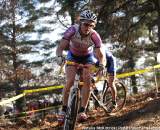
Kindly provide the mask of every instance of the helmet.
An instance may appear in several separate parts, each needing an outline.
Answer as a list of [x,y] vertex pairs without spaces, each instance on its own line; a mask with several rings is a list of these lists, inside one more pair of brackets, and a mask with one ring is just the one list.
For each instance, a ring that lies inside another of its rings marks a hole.
[[94,22],[97,22],[97,17],[93,12],[89,10],[84,10],[86,11],[82,11],[80,15],[80,20],[90,20]]

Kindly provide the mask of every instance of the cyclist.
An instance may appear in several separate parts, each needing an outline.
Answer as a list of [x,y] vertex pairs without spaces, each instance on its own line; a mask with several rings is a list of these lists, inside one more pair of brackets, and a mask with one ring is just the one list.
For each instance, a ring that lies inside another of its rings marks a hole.
[[109,76],[108,84],[111,89],[112,99],[113,108],[116,108],[117,106],[116,100],[117,92],[116,88],[114,84],[114,83],[116,76],[116,59],[112,54],[111,52],[107,51],[106,50],[106,55],[107,63],[106,65],[107,69],[108,74],[109,73],[108,77]]
[[[57,62],[60,66],[61,65],[64,59],[63,55],[63,51],[67,48],[68,48],[67,60],[68,60],[80,63],[87,65],[89,67],[91,67],[94,62],[94,58],[93,49],[99,62],[99,66],[103,67],[105,64],[105,59],[104,57],[101,49],[102,41],[99,35],[94,29],[95,25],[96,25],[97,19],[96,15],[91,11],[89,10],[85,10],[80,13],[80,20],[78,24],[73,25],[66,30],[63,37],[58,46],[56,52],[57,58]],[[59,115],[58,120],[61,124],[62,123],[64,122],[65,114],[67,110],[67,105],[70,89],[74,82],[75,77],[76,73],[76,67],[67,65],[65,69],[66,73],[66,82],[65,86],[63,90],[63,104],[61,113]],[[88,118],[85,112],[88,101],[90,94],[90,83],[91,85],[90,69],[88,68],[84,68],[82,78],[83,76],[84,85],[82,88],[81,92],[82,98],[81,106],[79,110],[78,119],[80,121],[84,121]]]
[[[112,105],[113,103],[112,109],[116,108],[117,106],[116,99],[117,95],[117,91],[115,86],[114,83],[114,82],[116,78],[116,59],[110,51],[106,50],[105,51],[106,63],[105,67],[107,72],[108,72],[108,84],[111,89],[112,99]],[[96,87],[94,91],[96,95],[97,93],[98,95],[98,91]],[[97,61],[96,64],[99,64],[99,61]]]

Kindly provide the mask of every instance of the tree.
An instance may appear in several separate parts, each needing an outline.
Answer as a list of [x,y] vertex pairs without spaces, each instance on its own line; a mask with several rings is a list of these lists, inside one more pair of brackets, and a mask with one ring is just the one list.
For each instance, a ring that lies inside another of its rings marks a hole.
[[[54,9],[54,3],[51,4],[53,4],[52,8],[43,6],[43,4],[48,3],[46,2],[51,2],[51,0],[37,0],[33,1],[29,0],[3,0],[0,4],[0,12],[1,17],[0,22],[0,46],[1,44],[0,51],[1,49],[0,54],[3,58],[5,63],[9,66],[10,66],[11,75],[10,82],[13,82],[14,87],[17,95],[21,93],[20,88],[20,86],[23,80],[18,75],[19,70],[29,69],[31,66],[28,61],[22,59],[21,57],[25,54],[34,54],[35,52],[39,53],[38,51],[34,51],[33,49],[36,45],[44,43],[48,43],[49,41],[44,40],[36,38],[33,40],[32,36],[37,34],[40,38],[44,33],[48,32],[53,31],[53,29],[44,25],[42,27],[42,23],[40,23],[40,19],[45,17],[46,16],[51,16],[54,12],[53,7]],[[16,103],[17,108],[19,111],[23,111],[23,100],[17,100]],[[54,24],[53,18],[45,21],[46,24]]]
[[61,5],[61,9],[57,12],[57,17],[60,22],[63,26],[68,27],[60,20],[59,16],[62,15],[64,16],[62,17],[66,17],[66,16],[68,12],[68,16],[69,15],[71,19],[71,23],[72,25],[76,23],[77,21],[77,17],[78,17],[80,12],[85,9],[89,8],[91,1],[89,0],[57,0],[57,2]]
[[[116,42],[116,45],[118,41],[118,43],[122,48],[118,54],[117,56],[121,59],[126,58],[124,59],[129,61],[126,63],[124,68],[131,68],[131,70],[134,70],[136,61],[140,58],[143,53],[142,52],[143,49],[148,50],[154,51],[155,53],[159,52],[159,30],[159,19],[160,1],[158,0],[130,0],[126,1],[124,0],[118,1],[114,0],[110,0],[108,1],[94,1],[93,6],[96,8],[94,8],[98,13],[98,21],[97,28],[103,37],[103,39],[109,39],[112,43]],[[150,35],[151,44],[147,45],[148,44],[142,45],[143,43],[141,42],[137,43],[138,39],[144,37],[149,37],[149,34],[153,34],[153,32],[156,32],[156,35],[152,36]],[[131,76],[132,81],[132,85],[136,87],[136,80],[135,76]],[[133,87],[133,91],[137,93],[137,88]],[[127,51],[127,55],[123,53]]]
[[[155,31],[158,30],[152,27],[154,27],[158,28],[160,26],[154,26],[159,24],[160,22],[158,22],[159,18],[159,1],[155,0],[118,0],[120,1],[112,0],[100,0],[102,1],[96,0],[92,1],[88,0],[82,0],[84,1],[76,0],[77,1],[69,0],[58,0],[57,2],[61,4],[61,9],[58,11],[57,16],[63,15],[64,16],[68,11],[68,14],[71,18],[71,24],[75,23],[74,18],[75,20],[76,13],[87,8],[92,10],[97,13],[98,17],[98,21],[97,24],[96,29],[101,35],[104,42],[110,41],[112,44],[116,46],[117,44],[122,47],[119,52],[115,55],[120,58],[122,60],[126,61],[126,62],[121,70],[126,71],[132,71],[135,69],[137,60],[141,57],[143,53],[142,52],[143,49],[148,50],[153,50],[157,52],[157,48],[159,48],[159,42],[153,42],[149,45],[145,44],[146,45],[142,45],[143,43],[138,39],[145,37],[152,36],[148,34],[153,34],[154,31],[157,34],[149,38],[156,41],[158,34],[159,36],[159,31]],[[130,78],[132,79],[132,83],[134,90],[132,90],[136,93],[137,92],[137,88],[135,88],[136,84],[136,79],[134,75]],[[127,52],[128,55],[127,55],[122,52]],[[63,24],[62,20],[61,23]]]

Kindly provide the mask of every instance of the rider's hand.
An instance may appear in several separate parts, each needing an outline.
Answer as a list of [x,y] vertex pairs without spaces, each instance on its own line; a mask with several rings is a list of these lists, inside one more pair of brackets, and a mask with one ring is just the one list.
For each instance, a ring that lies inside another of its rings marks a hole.
[[56,56],[56,61],[59,66],[60,66],[65,62],[65,58],[62,56],[58,56],[57,58]]
[[99,64],[99,67],[100,71],[105,71],[105,66],[103,64]]
[[95,66],[99,68],[101,70],[105,69],[105,66],[103,64],[99,63],[99,61],[95,63]]
[[105,66],[102,64],[98,62],[94,65],[96,65],[96,67],[98,67],[101,74],[102,75],[106,74],[105,73]]

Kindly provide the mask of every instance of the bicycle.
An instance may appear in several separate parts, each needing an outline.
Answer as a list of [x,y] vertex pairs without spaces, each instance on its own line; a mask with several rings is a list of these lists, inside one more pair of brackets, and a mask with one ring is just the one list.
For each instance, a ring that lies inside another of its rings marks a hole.
[[[102,81],[104,81],[103,85],[103,89],[100,93],[99,91],[100,94],[98,96],[97,92],[93,95],[97,95],[95,96],[100,98],[97,100],[99,100],[104,103],[102,104],[104,105],[106,110],[107,110],[106,113],[110,115],[110,113],[115,113],[120,111],[125,106],[127,95],[127,89],[125,85],[120,81],[117,79],[114,84],[115,84],[115,85],[117,92],[116,100],[117,106],[116,108],[113,108],[112,99],[111,89],[108,85],[108,81],[106,77],[105,75],[105,79]],[[95,98],[94,98],[96,102],[94,105],[96,107],[97,105],[95,104],[99,104]],[[95,86],[96,89],[99,86]]]
[[117,92],[116,100],[117,106],[115,109],[111,110],[112,109],[112,97],[110,87],[108,86],[108,82],[107,80],[104,81],[104,85],[103,85],[105,89],[103,93],[103,102],[108,109],[106,109],[111,111],[108,111],[108,113],[115,113],[121,110],[124,106],[126,102],[127,93],[127,89],[125,85],[121,82],[118,80],[115,81],[115,85]]
[[[67,66],[68,65],[72,65],[77,67],[77,70],[75,78],[74,85],[71,87],[70,94],[68,102],[68,106],[65,120],[64,125],[64,130],[74,130],[77,118],[79,106],[81,100],[80,93],[80,89],[83,85],[83,83],[80,79],[83,68],[85,68],[88,66],[80,64],[70,61],[66,61]],[[110,113],[109,109],[107,107],[109,106],[111,102],[110,98],[106,98],[110,91],[109,87],[107,87],[107,80],[105,80],[104,85],[104,90],[102,96],[102,98],[100,99],[96,96],[93,90],[94,89],[92,89],[90,97],[92,97],[98,104],[106,113]],[[120,83],[123,87],[122,87],[125,94],[125,95],[124,95],[121,94],[120,98],[117,99],[123,98],[124,99],[123,102],[119,102],[121,103],[117,105],[121,106],[117,110],[123,109],[121,108],[124,106],[126,98],[126,91],[125,86]],[[93,77],[92,78],[92,85],[95,84],[95,81]],[[97,73],[99,71],[98,69]],[[98,82],[97,80],[96,82]],[[117,90],[119,90],[118,88]]]

